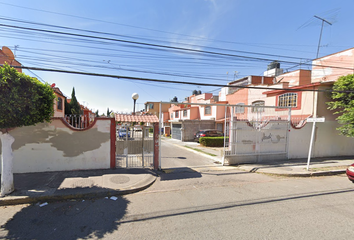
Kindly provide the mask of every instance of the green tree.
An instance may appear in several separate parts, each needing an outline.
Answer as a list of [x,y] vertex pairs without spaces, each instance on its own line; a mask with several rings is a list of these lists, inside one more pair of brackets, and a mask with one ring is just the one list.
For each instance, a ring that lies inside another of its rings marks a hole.
[[65,98],[65,115],[69,115],[72,114],[71,109],[71,107],[67,100],[67,98]]
[[109,117],[111,116],[112,111],[108,110],[110,109],[108,107],[107,110],[106,116]]
[[334,84],[333,87],[334,92],[331,94],[332,101],[327,103],[330,110],[335,110],[334,114],[338,114],[339,115],[336,119],[341,126],[337,128],[343,136],[354,137],[354,91],[353,93],[354,87],[354,74],[349,75],[340,77]]
[[99,118],[99,110],[96,110],[95,114],[97,118],[98,116]]
[[18,127],[34,125],[39,122],[50,121],[54,112],[53,108],[55,95],[53,90],[48,83],[44,84],[36,79],[18,72],[6,64],[0,68],[0,137],[2,146],[1,159],[2,166],[1,183],[1,196],[11,193],[14,189],[13,178],[13,161],[12,148],[11,146],[15,139],[8,133],[14,128]]
[[82,114],[82,112],[80,104],[79,104],[75,95],[75,89],[74,86],[72,92],[71,96],[71,100],[69,105],[70,105],[71,114]]

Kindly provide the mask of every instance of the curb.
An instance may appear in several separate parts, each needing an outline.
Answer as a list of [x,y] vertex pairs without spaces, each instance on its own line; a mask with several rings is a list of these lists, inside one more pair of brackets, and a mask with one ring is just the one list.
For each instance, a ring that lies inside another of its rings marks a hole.
[[[120,196],[135,193],[146,189],[152,185],[156,181],[157,177],[156,173],[153,173],[151,177],[146,180],[142,180],[143,184],[139,184],[140,182],[137,183],[128,188],[120,190],[116,190],[112,189],[106,191],[102,191],[93,193],[80,193],[70,194],[56,195],[40,196],[34,197],[24,196],[16,197],[18,196],[13,197],[9,196],[8,197],[0,198],[0,206],[13,205],[23,204],[27,204],[39,202],[50,202],[66,200],[71,199],[88,199],[106,197],[116,195]],[[143,185],[139,187],[137,185]]]
[[337,170],[325,171],[302,173],[296,172],[298,173],[283,173],[271,172],[255,171],[245,170],[245,171],[254,173],[258,173],[267,175],[289,177],[313,177],[328,176],[332,176],[336,175],[345,174],[346,172],[346,170]]

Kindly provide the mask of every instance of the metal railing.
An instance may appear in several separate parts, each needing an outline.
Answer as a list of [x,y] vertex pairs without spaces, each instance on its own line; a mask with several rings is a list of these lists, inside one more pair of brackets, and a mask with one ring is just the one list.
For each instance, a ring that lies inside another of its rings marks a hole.
[[[116,152],[116,166],[124,168],[153,168],[153,156],[154,144],[152,134],[149,133],[149,127],[146,126],[141,129],[137,129],[133,127],[120,127],[117,129]],[[120,130],[123,129],[123,131]]]
[[88,116],[84,115],[78,115],[72,114],[68,115],[65,115],[64,120],[73,127],[75,128],[82,129],[89,127],[90,125],[93,121],[93,119],[90,119]]

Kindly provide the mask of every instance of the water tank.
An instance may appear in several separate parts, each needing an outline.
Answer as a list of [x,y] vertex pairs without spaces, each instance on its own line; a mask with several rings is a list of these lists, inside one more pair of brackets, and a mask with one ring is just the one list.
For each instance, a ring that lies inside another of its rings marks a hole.
[[267,70],[275,69],[276,68],[280,68],[280,63],[278,61],[274,61],[272,62],[268,65]]

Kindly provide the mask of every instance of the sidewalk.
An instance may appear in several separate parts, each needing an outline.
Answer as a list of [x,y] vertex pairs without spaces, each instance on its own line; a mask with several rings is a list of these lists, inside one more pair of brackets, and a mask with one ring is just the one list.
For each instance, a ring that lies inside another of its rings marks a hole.
[[[223,166],[221,165],[224,147],[213,148],[205,147],[195,142],[184,142],[166,137],[162,137],[162,140],[174,145],[194,152],[208,158],[213,159],[216,164],[212,169],[213,170],[219,169],[224,171],[230,169],[239,169],[244,171],[291,177],[303,177],[320,176],[340,174],[345,173],[347,167],[353,163],[354,163],[354,157],[315,158],[311,158],[310,163],[309,172],[307,169],[307,158],[299,159],[287,159],[268,162],[245,164],[241,164],[233,166]],[[201,168],[205,171],[207,168]]]
[[29,173],[14,174],[15,191],[9,195],[0,199],[0,206],[15,204],[43,202],[77,198],[89,198],[108,197],[129,194],[145,189],[154,183],[157,177],[153,171],[146,169],[102,169],[98,170],[66,171],[55,172]]

